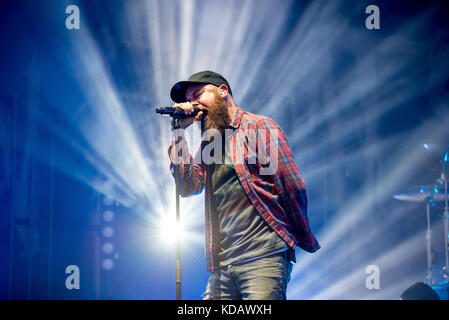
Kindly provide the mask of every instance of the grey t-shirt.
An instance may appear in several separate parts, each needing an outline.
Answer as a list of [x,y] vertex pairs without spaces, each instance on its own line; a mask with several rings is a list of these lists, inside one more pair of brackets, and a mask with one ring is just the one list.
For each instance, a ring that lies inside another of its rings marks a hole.
[[211,174],[212,196],[214,227],[218,229],[213,231],[217,236],[217,240],[221,267],[231,264],[238,264],[287,250],[289,247],[263,219],[250,202],[241,185],[236,172],[232,164],[213,164],[211,167]]

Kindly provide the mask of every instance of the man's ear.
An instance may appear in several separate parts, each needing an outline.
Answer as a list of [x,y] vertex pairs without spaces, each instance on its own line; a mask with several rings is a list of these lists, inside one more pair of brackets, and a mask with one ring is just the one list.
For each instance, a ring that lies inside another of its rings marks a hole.
[[218,89],[223,98],[227,96],[228,92],[228,87],[224,84],[222,84]]

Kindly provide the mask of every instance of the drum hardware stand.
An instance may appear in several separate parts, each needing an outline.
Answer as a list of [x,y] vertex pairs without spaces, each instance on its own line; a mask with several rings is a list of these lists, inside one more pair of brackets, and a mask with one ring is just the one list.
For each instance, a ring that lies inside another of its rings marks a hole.
[[445,283],[448,284],[449,280],[449,223],[449,215],[448,196],[449,198],[448,191],[448,183],[445,172],[445,166],[448,164],[445,157],[445,161],[443,163],[441,177],[438,181],[443,185],[444,191],[444,199],[445,203],[443,215],[444,223],[443,221],[444,227],[444,242],[445,262],[445,266],[443,267],[442,274]]
[[[440,178],[437,181],[439,185],[408,188],[401,192],[394,195],[393,197],[398,200],[413,202],[426,202],[427,216],[427,228],[425,233],[427,256],[427,270],[426,281],[429,286],[438,291],[443,291],[445,295],[449,294],[449,207],[448,180],[449,174],[447,170],[449,167],[449,152],[446,152],[442,161],[442,169]],[[444,247],[445,263],[441,273],[443,280],[432,285],[432,263],[431,240],[432,238],[430,220],[430,208],[437,202],[444,202],[444,211],[442,215],[444,231]]]
[[427,216],[427,229],[425,235],[426,240],[427,262],[427,275],[426,273],[427,284],[432,287],[432,263],[431,242],[431,235],[430,214],[430,206],[432,202],[433,204],[433,196],[431,195],[426,198]]
[[447,166],[449,165],[448,156],[449,152],[447,152],[444,157],[442,167],[441,177],[436,181],[442,185],[444,194],[444,211],[442,215],[443,220],[444,234],[444,245],[445,261],[445,265],[442,269],[441,274],[444,279],[435,286],[431,288],[442,291],[445,295],[449,294],[449,209],[448,202],[449,198],[448,191]]

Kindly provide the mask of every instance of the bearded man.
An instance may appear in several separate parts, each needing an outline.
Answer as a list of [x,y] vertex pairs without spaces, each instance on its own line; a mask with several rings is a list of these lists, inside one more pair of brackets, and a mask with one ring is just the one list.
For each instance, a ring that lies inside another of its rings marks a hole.
[[[169,149],[172,173],[180,172],[180,194],[184,197],[199,194],[205,188],[205,233],[206,265],[210,275],[203,299],[286,300],[286,291],[293,265],[296,261],[294,251],[297,246],[308,252],[314,252],[321,247],[310,230],[307,212],[307,198],[304,182],[299,173],[285,135],[277,123],[268,117],[252,114],[236,106],[228,81],[220,74],[210,71],[194,73],[188,80],[176,83],[171,90],[171,97],[175,107],[183,109],[186,115],[198,113],[194,116],[182,118],[179,124],[181,131],[196,121],[202,121],[203,134],[209,130],[218,131],[225,151],[215,148],[212,152],[222,155],[212,163],[204,161],[202,150],[217,139],[217,135],[213,133],[214,138],[203,141],[195,159],[186,150],[186,143],[182,136],[174,141]],[[274,163],[275,171],[263,173],[267,163],[260,154],[270,152],[269,167]]]

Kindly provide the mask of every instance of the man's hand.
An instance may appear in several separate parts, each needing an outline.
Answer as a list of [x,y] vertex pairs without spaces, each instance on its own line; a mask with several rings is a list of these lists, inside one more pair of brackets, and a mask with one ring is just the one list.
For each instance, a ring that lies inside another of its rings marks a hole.
[[[194,112],[194,107],[195,107],[206,110],[207,109],[198,104],[193,104],[189,102],[185,102],[185,103],[174,104],[173,107],[183,109],[186,115],[188,115]],[[188,127],[195,121],[201,120],[201,119],[203,115],[203,111],[201,111],[194,117],[188,117],[180,119],[180,128],[184,129]],[[173,129],[174,124],[174,120],[172,119],[171,118],[172,127]]]

